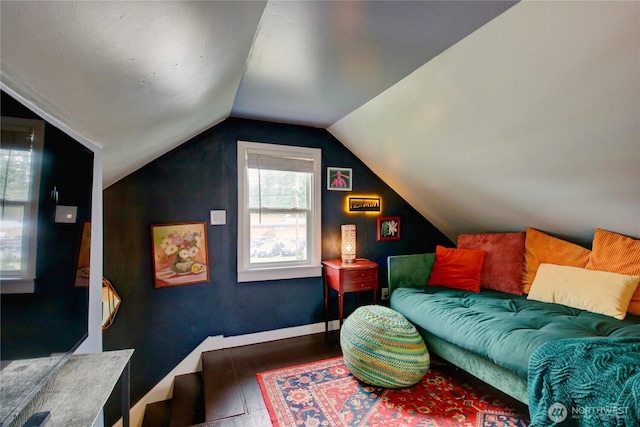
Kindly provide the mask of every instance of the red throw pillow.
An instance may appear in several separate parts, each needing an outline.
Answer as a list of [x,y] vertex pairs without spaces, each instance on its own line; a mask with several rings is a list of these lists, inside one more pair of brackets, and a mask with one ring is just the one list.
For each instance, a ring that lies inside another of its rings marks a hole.
[[525,246],[525,232],[512,232],[510,233],[472,234],[462,234],[458,236],[458,249],[467,249],[483,250],[487,252],[481,275],[481,288],[485,288],[518,295],[523,295],[522,274]]
[[438,245],[436,248],[436,257],[431,274],[426,285],[433,286],[443,286],[451,288],[471,291],[476,292],[480,292],[481,272],[487,252],[482,250],[460,249],[446,248]]

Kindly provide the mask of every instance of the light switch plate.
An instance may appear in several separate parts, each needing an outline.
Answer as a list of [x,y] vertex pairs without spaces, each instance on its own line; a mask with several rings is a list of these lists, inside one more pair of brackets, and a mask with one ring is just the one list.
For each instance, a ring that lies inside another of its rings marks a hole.
[[55,215],[55,223],[75,223],[77,218],[77,206],[69,206],[57,205]]
[[226,210],[211,210],[210,213],[210,221],[211,225],[225,225],[226,223]]

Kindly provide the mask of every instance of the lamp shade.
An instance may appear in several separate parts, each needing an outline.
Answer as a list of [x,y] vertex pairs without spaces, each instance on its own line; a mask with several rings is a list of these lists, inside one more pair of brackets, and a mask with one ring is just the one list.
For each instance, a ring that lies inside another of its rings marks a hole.
[[349,263],[355,262],[356,258],[356,226],[353,224],[341,225],[341,256],[342,262]]

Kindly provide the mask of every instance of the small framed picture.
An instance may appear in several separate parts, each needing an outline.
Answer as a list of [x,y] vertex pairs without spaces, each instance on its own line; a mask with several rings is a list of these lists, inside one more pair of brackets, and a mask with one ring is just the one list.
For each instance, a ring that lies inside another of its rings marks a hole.
[[352,168],[331,167],[327,167],[327,189],[337,191],[352,191]]
[[377,217],[377,241],[400,240],[401,232],[400,225],[401,221],[400,217]]
[[153,258],[154,272],[154,288],[178,286],[209,281],[209,271],[206,232],[206,223],[202,222],[187,223],[152,225]]

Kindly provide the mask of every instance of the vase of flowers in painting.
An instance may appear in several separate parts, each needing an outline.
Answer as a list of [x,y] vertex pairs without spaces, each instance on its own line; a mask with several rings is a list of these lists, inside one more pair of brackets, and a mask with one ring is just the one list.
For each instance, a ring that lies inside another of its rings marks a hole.
[[184,258],[177,256],[175,261],[171,268],[173,272],[179,275],[190,274],[191,270],[195,263],[194,259]]

